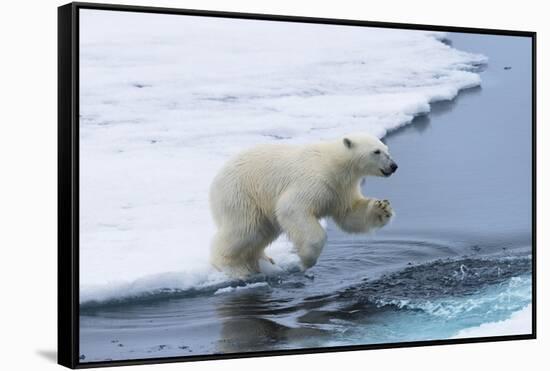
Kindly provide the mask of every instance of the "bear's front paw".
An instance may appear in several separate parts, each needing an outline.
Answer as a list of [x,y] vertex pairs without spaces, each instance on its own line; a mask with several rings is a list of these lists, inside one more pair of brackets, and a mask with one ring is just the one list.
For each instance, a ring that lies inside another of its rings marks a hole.
[[374,203],[374,211],[376,214],[380,223],[382,226],[387,224],[394,215],[394,213],[389,201],[387,200],[376,200]]

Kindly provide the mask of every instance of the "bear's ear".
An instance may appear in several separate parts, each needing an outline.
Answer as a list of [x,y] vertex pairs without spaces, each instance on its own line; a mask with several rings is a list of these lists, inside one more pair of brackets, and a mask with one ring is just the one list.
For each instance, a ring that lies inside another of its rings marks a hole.
[[344,138],[343,141],[344,145],[348,148],[351,148],[353,145],[352,141],[350,139],[346,138]]

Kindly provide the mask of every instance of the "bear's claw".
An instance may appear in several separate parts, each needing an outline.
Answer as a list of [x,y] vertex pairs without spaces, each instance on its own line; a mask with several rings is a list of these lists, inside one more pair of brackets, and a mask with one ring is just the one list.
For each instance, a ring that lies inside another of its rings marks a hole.
[[272,264],[272,265],[276,265],[274,260],[270,257],[264,254],[263,254],[262,258],[266,260]]
[[379,216],[382,223],[387,223],[389,220],[393,215],[393,210],[388,200],[378,200],[376,201],[375,201],[374,205],[379,213]]

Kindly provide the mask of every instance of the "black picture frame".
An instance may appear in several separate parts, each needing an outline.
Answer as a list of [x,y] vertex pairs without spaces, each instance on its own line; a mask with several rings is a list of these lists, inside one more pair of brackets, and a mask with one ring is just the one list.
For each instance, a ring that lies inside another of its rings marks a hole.
[[[83,368],[192,361],[329,352],[457,344],[536,339],[536,157],[536,32],[396,23],[274,15],[135,6],[76,2],[58,7],[58,363],[69,368]],[[532,333],[524,335],[466,338],[395,343],[267,351],[225,354],[197,355],[182,357],[135,359],[99,362],[80,362],[79,354],[79,173],[79,14],[80,9],[87,9],[199,16],[308,23],[416,30],[441,31],[526,37],[531,39],[532,45],[532,260],[532,303]]]

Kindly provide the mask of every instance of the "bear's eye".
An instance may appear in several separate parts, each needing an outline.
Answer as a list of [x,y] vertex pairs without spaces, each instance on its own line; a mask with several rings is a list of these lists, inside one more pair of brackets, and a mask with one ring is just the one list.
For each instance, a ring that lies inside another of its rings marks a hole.
[[373,153],[377,155],[381,153],[381,151],[379,150],[375,150]]

